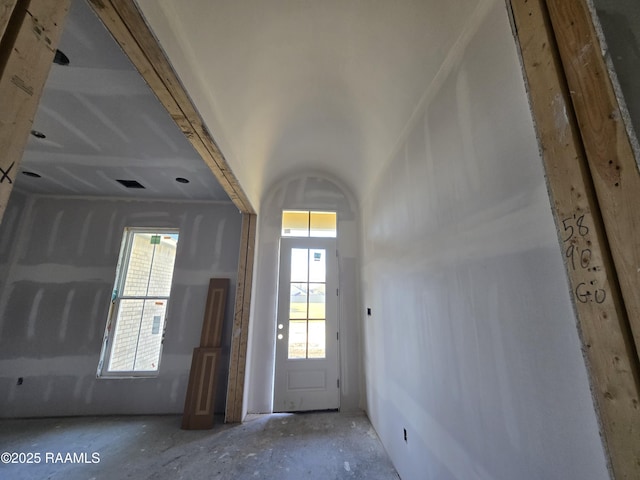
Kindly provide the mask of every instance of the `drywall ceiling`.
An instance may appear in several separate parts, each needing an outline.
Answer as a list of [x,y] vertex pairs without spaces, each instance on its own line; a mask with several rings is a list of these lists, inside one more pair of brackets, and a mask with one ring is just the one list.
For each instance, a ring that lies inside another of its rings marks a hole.
[[425,95],[452,47],[476,9],[493,0],[322,0],[217,0],[136,0],[139,6],[252,203],[257,208],[267,188],[291,173],[317,171],[338,178],[359,196],[365,193],[381,168],[392,156],[414,111]]
[[[22,171],[38,173],[40,179],[19,174],[15,189],[34,193],[70,195],[209,200],[229,200],[213,175],[159,102],[89,6],[84,0],[73,0],[59,47],[70,59],[69,66],[53,65],[32,128],[45,134],[45,139],[30,137],[21,166]],[[117,179],[134,180],[143,185],[145,189],[127,189]],[[190,183],[178,183],[175,178],[186,178]]]

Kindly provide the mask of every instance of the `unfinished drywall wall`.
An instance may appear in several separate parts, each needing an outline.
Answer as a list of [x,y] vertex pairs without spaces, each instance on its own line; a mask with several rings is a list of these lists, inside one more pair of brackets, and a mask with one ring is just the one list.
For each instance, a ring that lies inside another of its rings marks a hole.
[[[636,149],[638,148],[637,138],[640,131],[640,3],[636,0],[592,0],[604,35],[608,54],[613,65],[623,99],[623,108],[627,108],[635,136],[634,142]],[[637,156],[640,152],[636,151]]]
[[347,189],[338,182],[323,174],[303,174],[293,176],[276,183],[262,201],[262,207],[258,220],[257,247],[248,350],[244,413],[260,413],[271,412],[273,408],[273,391],[276,325],[279,246],[281,231],[281,218],[283,209],[302,209],[336,211],[338,235],[337,240],[340,296],[339,301],[340,360],[340,408],[343,412],[361,409],[362,372],[361,367],[361,328],[357,311],[359,293],[358,288],[358,220],[355,202]]
[[[216,411],[224,412],[225,392],[241,223],[241,216],[230,202],[173,202],[30,196],[13,193],[0,233],[0,373],[0,416],[10,417],[102,414],[182,413],[192,353],[199,344],[209,277],[231,278],[223,335],[223,354],[216,399]],[[158,378],[146,379],[95,379],[123,230],[127,226],[179,228],[180,233],[163,351]]]
[[430,85],[396,153],[362,205],[363,227],[363,310],[371,307],[371,316],[363,315],[367,411],[402,479],[457,480],[520,479],[609,479],[564,268],[516,49],[504,2],[486,0],[453,49],[434,84]]

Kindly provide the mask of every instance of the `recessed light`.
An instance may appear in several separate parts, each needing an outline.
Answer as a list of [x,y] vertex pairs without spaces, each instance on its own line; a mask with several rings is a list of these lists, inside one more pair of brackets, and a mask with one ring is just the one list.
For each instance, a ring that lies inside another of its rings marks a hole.
[[41,175],[31,171],[22,171],[23,175],[25,175],[29,177],[36,178],[41,178]]
[[177,177],[175,180],[180,183],[181,183],[185,184],[191,182],[187,179],[182,177]]
[[66,66],[68,66],[70,62],[69,58],[61,51],[57,49],[56,50],[53,62],[59,65]]
[[31,130],[31,135],[39,139],[45,139],[46,137],[47,136],[43,133],[39,131],[35,130]]

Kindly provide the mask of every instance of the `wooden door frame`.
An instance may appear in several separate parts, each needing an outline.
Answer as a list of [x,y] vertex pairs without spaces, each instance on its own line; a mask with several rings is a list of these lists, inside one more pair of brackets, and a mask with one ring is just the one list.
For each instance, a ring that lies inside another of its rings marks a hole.
[[[337,237],[307,237],[281,236],[278,245],[278,258],[276,324],[287,323],[286,334],[282,340],[274,339],[276,343],[274,361],[272,407],[272,411],[277,413],[286,412],[340,409],[341,401],[340,376],[341,369],[340,340],[340,299],[339,295],[340,287],[340,277],[337,250],[338,241]],[[322,249],[325,253],[326,262],[325,291],[326,305],[325,326],[326,338],[334,342],[331,348],[328,340],[326,344],[325,358],[288,359],[288,351],[289,329],[290,295],[292,252],[295,248],[314,250]],[[288,378],[283,374],[296,369],[289,368],[289,361],[308,369],[315,361],[328,363],[335,361],[335,371],[328,368],[324,370],[331,375],[335,375],[335,379],[329,376],[325,376],[327,393],[331,388],[331,394],[337,394],[337,406],[327,406],[323,400],[311,407],[307,406],[303,409],[290,409],[278,407],[276,400],[277,393],[282,384],[282,380]],[[289,281],[283,282],[283,272],[288,272],[284,275]],[[275,330],[274,335],[279,334],[281,330]],[[335,383],[337,391],[332,391]],[[329,326],[334,327],[328,331]]]
[[[189,141],[205,162],[243,217],[238,269],[225,418],[226,422],[241,422],[243,414],[244,384],[254,261],[257,216],[255,211],[171,65],[133,0],[89,0],[88,2]],[[69,8],[70,0],[0,0],[0,98],[4,107],[0,144],[5,154],[0,162],[3,183],[0,187],[0,223],[5,210],[26,144],[45,83]],[[18,34],[24,31],[30,32],[31,36],[19,48],[14,48]]]
[[236,287],[236,294],[225,412],[225,422],[241,422],[243,418],[244,386],[254,262],[257,215],[246,195],[177,75],[142,14],[133,0],[88,0],[91,6],[176,123],[211,170],[222,187],[243,216]]
[[[512,15],[548,179],[553,209],[564,253],[590,250],[590,270],[571,268],[571,255],[565,260],[596,405],[613,478],[640,478],[640,381],[638,353],[640,338],[640,242],[629,241],[640,236],[640,175],[611,81],[587,0],[505,0]],[[227,421],[242,421],[247,340],[255,248],[257,215],[133,0],[90,0],[90,4],[212,171],[243,216],[243,220],[226,417]],[[26,89],[35,100],[35,108],[20,113],[31,120],[13,126],[11,133],[23,143],[11,151],[17,165],[20,161],[36,108],[59,36],[61,21],[56,18],[43,37],[51,53],[24,58],[32,68],[44,73]],[[7,42],[11,12],[24,3],[18,0],[0,0],[0,82],[9,78],[5,67],[15,56],[12,45]],[[590,234],[564,240],[569,230],[578,231],[586,224]],[[593,301],[597,292],[605,291],[608,297],[601,302]],[[66,2],[55,2],[57,12],[66,12]],[[564,113],[567,122],[555,123],[558,113]],[[7,203],[0,202],[0,220]],[[8,98],[11,92],[1,91],[0,98]],[[53,3],[33,0],[28,5]]]
[[587,0],[506,0],[520,52],[522,65],[546,174],[550,197],[575,308],[582,346],[589,373],[593,396],[611,476],[615,479],[640,479],[640,364],[637,347],[640,343],[640,197],[640,176],[597,32],[594,14]]

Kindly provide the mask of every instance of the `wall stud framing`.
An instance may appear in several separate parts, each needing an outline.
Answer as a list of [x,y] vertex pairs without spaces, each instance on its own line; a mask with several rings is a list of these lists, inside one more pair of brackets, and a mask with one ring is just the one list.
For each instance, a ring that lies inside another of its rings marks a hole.
[[0,39],[2,39],[4,35],[6,28],[17,4],[17,0],[0,0]]
[[531,104],[546,172],[552,205],[578,320],[578,325],[591,380],[594,399],[599,417],[603,441],[613,479],[640,479],[640,416],[639,405],[640,381],[637,357],[626,308],[611,255],[608,234],[602,221],[610,212],[604,211],[594,189],[593,173],[585,155],[584,132],[576,119],[554,32],[545,0],[507,0],[512,12]]
[[640,207],[640,175],[631,143],[600,46],[589,8],[585,0],[547,0],[549,12],[582,138],[604,224],[637,350],[640,350]]
[[3,0],[0,4],[0,97],[2,104],[0,111],[0,199],[0,223],[6,208],[23,155],[37,109],[44,85],[49,73],[62,30],[63,23],[69,8],[70,0],[61,0],[57,1],[39,0],[23,1]]
[[155,37],[146,23],[134,0],[88,0],[94,10],[158,98],[162,104],[208,166],[229,197],[243,215],[243,223],[250,227],[245,231],[244,225],[241,243],[232,341],[225,422],[240,422],[243,403],[247,337],[248,333],[254,252],[256,214],[251,204],[192,102]]
[[230,365],[225,416],[225,423],[242,422],[246,360],[251,300],[256,232],[257,215],[243,214],[242,233],[236,295],[235,309],[230,357]]

